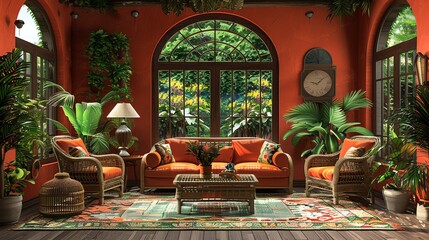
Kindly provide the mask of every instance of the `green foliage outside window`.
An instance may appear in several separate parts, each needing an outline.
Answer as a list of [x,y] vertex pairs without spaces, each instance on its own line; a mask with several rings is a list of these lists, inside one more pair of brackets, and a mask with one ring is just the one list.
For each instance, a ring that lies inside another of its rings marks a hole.
[[405,41],[416,37],[416,22],[415,17],[410,7],[406,7],[400,12],[393,23],[389,32],[388,39],[386,43],[386,47],[390,47]]

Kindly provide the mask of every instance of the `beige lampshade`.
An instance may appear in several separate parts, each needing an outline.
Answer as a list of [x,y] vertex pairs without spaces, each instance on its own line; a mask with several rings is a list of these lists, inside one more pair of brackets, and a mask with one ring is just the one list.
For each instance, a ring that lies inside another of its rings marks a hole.
[[130,103],[117,103],[116,105],[108,115],[107,118],[140,118],[140,117]]

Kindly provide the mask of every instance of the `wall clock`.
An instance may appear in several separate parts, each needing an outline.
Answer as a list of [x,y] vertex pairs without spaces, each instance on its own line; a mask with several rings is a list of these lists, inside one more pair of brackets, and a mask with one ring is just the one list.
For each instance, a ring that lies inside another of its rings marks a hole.
[[335,66],[332,65],[332,59],[329,53],[325,50],[321,48],[314,48],[307,52],[304,58],[304,67],[301,73],[301,94],[304,98],[305,101],[314,101],[319,102],[330,101],[335,95],[336,86],[335,73]]

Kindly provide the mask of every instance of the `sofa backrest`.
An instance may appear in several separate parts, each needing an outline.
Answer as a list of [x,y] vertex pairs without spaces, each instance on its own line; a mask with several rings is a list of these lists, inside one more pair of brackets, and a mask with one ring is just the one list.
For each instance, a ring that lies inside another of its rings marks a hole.
[[[251,150],[254,156],[258,156],[263,142],[265,141],[265,139],[256,137],[177,137],[159,141],[158,144],[162,144],[173,141],[176,142],[197,141],[203,144],[217,144],[221,148],[228,146],[232,146],[233,140],[245,140],[242,142],[260,142],[261,146],[252,148]],[[195,161],[190,159],[193,158],[188,153],[186,157],[184,153],[184,148],[186,151],[186,146],[182,146],[178,149],[174,149],[175,146],[171,146],[174,158],[180,161],[191,162]],[[237,151],[237,149],[233,149],[233,162],[236,163],[246,161],[250,161],[249,155],[244,154],[243,156],[243,151]],[[257,157],[253,156],[251,161],[257,161]],[[155,151],[154,146],[151,151]]]

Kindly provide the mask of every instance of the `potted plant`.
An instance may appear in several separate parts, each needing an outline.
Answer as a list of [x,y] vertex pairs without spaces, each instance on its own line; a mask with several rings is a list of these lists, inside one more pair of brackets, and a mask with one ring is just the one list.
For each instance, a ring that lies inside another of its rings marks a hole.
[[373,183],[386,183],[382,191],[386,204],[386,206],[389,211],[401,213],[406,211],[412,193],[416,193],[417,189],[421,189],[426,187],[425,181],[427,181],[428,174],[425,166],[417,164],[415,156],[416,150],[415,144],[406,137],[399,137],[392,129],[389,134],[389,139],[385,146],[385,150],[387,154],[382,161],[377,161],[374,166],[374,171],[377,171],[382,166],[386,168],[382,173],[373,179]]
[[[30,87],[30,83],[23,74],[27,66],[21,59],[22,51],[18,49],[14,50],[0,57],[0,147],[1,151],[0,160],[0,210],[2,213],[1,223],[8,223],[17,221],[20,214],[11,216],[3,213],[9,211],[11,206],[21,209],[22,203],[22,196],[25,179],[29,172],[19,165],[25,165],[25,163],[20,163],[17,161],[12,165],[7,165],[7,168],[4,167],[7,152],[13,150],[20,151],[16,155],[20,157],[19,161],[25,161],[29,158],[33,158],[33,149],[32,147],[34,143],[41,143],[40,138],[42,133],[40,129],[40,113],[43,109],[39,109],[40,101],[28,99],[25,88]],[[31,180],[26,182],[32,182]]]
[[217,145],[215,144],[200,144],[195,141],[190,141],[192,142],[186,142],[188,149],[187,151],[194,155],[199,163],[200,167],[200,175],[203,177],[211,177],[212,165],[213,160],[217,157],[219,156],[219,149]]
[[[100,126],[100,121],[102,114],[102,108],[104,104],[111,100],[116,93],[112,91],[108,93],[102,98],[100,102],[90,102],[74,103],[74,95],[71,94],[59,85],[51,82],[47,84],[47,86],[61,89],[50,98],[47,104],[53,106],[60,106],[74,128],[79,138],[80,138],[84,141],[85,145],[90,152],[94,154],[101,154],[106,153],[110,150],[109,143],[109,132],[110,128],[107,127],[107,123]],[[58,129],[60,131],[70,135],[70,133],[64,125],[53,119],[49,119]]]
[[341,101],[335,100],[331,102],[305,102],[291,109],[283,118],[288,122],[292,123],[291,129],[284,134],[283,139],[285,140],[292,136],[292,143],[295,147],[303,138],[311,138],[313,145],[311,148],[304,151],[301,155],[302,157],[314,154],[327,154],[339,151],[342,145],[340,145],[349,133],[354,133],[373,136],[373,133],[364,127],[360,126],[360,122],[348,122],[347,117],[347,113],[357,109],[371,107],[370,101],[364,97],[366,92],[360,91],[353,91],[346,95]]

